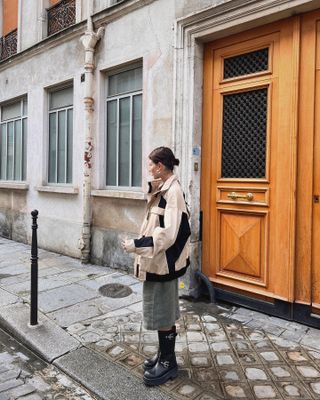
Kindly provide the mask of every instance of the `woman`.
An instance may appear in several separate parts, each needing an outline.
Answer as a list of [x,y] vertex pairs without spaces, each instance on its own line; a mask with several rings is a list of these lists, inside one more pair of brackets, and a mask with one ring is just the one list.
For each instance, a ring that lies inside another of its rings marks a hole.
[[144,383],[148,385],[159,385],[164,383],[169,379],[175,379],[178,369],[174,350],[175,348],[176,330],[175,321],[180,318],[178,291],[178,278],[184,274],[189,264],[189,252],[190,230],[188,218],[188,213],[182,189],[176,176],[173,172],[175,166],[179,166],[179,161],[168,147],[158,147],[150,153],[148,163],[150,173],[155,180],[149,183],[148,203],[146,213],[138,239],[122,241],[122,245],[125,251],[136,253],[135,268],[135,275],[143,281],[143,311],[144,327],[149,330],[158,330],[159,347],[156,355],[144,362]]

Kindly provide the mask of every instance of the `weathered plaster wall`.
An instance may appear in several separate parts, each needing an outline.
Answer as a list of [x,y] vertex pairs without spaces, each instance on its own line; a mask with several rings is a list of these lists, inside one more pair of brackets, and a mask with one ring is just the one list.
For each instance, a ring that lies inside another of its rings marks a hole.
[[26,212],[26,193],[23,191],[17,191],[1,190],[0,205],[0,235],[14,240],[18,241],[27,242],[27,227],[25,218]]
[[121,247],[121,240],[128,238],[132,238],[137,237],[143,217],[145,206],[145,202],[140,200],[109,198],[94,198],[93,205],[93,225],[92,248],[92,260],[97,263],[101,263],[105,265],[110,265],[124,269],[131,270],[133,266],[133,257],[124,253]]
[[193,13],[198,12],[207,8],[215,6],[226,2],[232,1],[234,0],[175,0],[176,14],[176,18],[180,18]]
[[[0,102],[15,98],[22,95],[28,95],[27,167],[27,182],[30,189],[23,191],[0,189],[1,227],[1,232],[4,236],[23,241],[30,240],[31,231],[30,227],[31,221],[30,212],[34,209],[39,209],[39,246],[78,257],[80,253],[77,245],[80,234],[80,225],[82,209],[81,196],[56,193],[45,193],[36,189],[46,183],[47,172],[48,118],[47,88],[66,81],[74,81],[74,112],[73,185],[81,190],[82,178],[82,167],[81,156],[84,139],[83,134],[84,117],[82,100],[83,96],[82,89],[83,85],[80,81],[83,61],[83,53],[79,39],[75,38],[71,41],[52,48],[48,47],[45,52],[40,53],[31,58],[25,57],[18,63],[14,63],[0,72]],[[23,223],[26,227],[22,229]]]
[[18,35],[19,39],[19,45],[21,51],[26,49],[30,47],[38,41],[38,9],[37,4],[33,4],[32,5],[33,1],[31,2],[32,6],[30,6],[30,1],[26,2],[27,1],[20,0],[20,17],[19,22],[20,22]]

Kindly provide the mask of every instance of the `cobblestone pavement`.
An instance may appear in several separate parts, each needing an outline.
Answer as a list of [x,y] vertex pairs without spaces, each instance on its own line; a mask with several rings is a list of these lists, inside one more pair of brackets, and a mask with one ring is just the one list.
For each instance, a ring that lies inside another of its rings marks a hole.
[[[175,399],[195,399],[199,400],[222,399],[320,399],[320,331],[303,325],[272,317],[242,308],[181,300],[182,316],[177,327],[178,333],[176,350],[180,371],[178,378],[159,388]],[[155,332],[145,331],[142,326],[141,303],[141,283],[132,277],[105,267],[91,266],[82,266],[78,260],[48,252],[40,251],[39,308],[49,317],[85,346],[98,352],[110,361],[122,366],[137,376],[142,376],[142,361],[157,350],[157,336]],[[0,305],[29,300],[29,246],[0,239]],[[102,296],[99,290],[104,285],[117,282],[128,286],[133,293],[123,298],[111,298]]]
[[[179,378],[164,385],[163,389],[169,392],[176,399],[197,399],[201,400],[222,399],[320,399],[320,352],[306,348],[294,342],[275,335],[252,329],[226,317],[230,313],[223,308],[202,303],[194,305],[181,300],[182,317],[179,324],[176,350],[180,367]],[[141,363],[145,357],[155,353],[157,349],[157,335],[144,330],[141,323],[141,313],[122,308],[121,312],[113,312],[68,326],[68,332],[98,351],[107,358],[128,368],[135,374],[142,375]]]
[[54,400],[94,400],[87,392],[72,381],[64,374],[58,371],[58,369],[44,362],[6,333],[0,329],[0,400]]

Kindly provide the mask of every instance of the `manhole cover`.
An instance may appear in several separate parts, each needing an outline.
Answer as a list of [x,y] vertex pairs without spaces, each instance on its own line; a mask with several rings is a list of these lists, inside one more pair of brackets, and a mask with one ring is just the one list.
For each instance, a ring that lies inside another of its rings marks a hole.
[[121,284],[115,283],[111,283],[113,284],[106,284],[99,288],[99,292],[104,296],[114,298],[121,298],[129,296],[132,292],[132,289],[128,286]]

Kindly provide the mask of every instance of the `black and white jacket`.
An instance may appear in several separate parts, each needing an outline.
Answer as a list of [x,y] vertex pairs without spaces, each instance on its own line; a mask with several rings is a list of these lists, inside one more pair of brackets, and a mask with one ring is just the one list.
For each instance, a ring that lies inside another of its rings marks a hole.
[[163,183],[160,181],[153,181],[149,183],[149,188],[147,208],[145,217],[140,232],[140,237],[131,241],[128,247],[128,251],[136,253],[135,266],[135,276],[142,280],[153,281],[168,281],[180,277],[185,273],[189,263],[189,259],[190,229],[188,212],[182,189],[177,177],[174,175]]

